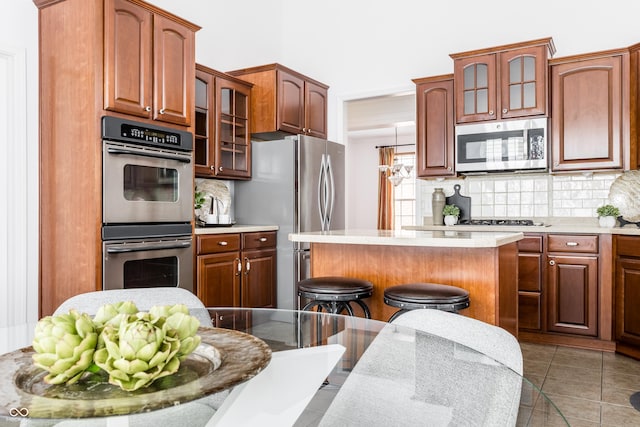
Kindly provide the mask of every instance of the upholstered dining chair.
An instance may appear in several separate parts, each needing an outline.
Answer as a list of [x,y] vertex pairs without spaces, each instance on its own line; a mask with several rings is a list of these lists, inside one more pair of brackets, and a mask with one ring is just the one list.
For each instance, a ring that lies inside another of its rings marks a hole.
[[457,314],[431,309],[419,309],[402,314],[384,328],[375,338],[345,381],[320,422],[320,426],[348,425],[353,426],[387,425],[402,426],[424,425],[435,426],[516,426],[520,402],[522,382],[522,354],[516,338],[500,328]]
[[160,287],[156,288],[122,289],[90,292],[77,295],[66,300],[55,310],[54,315],[66,313],[71,309],[75,309],[81,312],[85,312],[93,315],[103,304],[114,303],[122,301],[131,301],[135,303],[139,310],[145,311],[156,305],[171,305],[179,303],[184,304],[188,307],[191,315],[197,318],[200,322],[201,326],[210,327],[213,325],[209,314],[201,300],[191,292],[185,289],[179,288],[173,288]]

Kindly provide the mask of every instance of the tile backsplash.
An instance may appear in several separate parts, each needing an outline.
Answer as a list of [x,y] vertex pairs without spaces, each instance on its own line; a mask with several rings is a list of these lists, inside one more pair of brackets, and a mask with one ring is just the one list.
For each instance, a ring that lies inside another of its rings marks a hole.
[[559,217],[596,217],[596,208],[607,203],[610,186],[620,174],[616,173],[594,173],[557,175],[545,174],[510,174],[470,176],[463,179],[431,180],[417,180],[419,199],[418,218],[425,217],[425,222],[430,223],[432,213],[431,198],[434,188],[441,187],[447,196],[453,195],[454,184],[461,184],[460,194],[471,197],[471,218],[536,218]]

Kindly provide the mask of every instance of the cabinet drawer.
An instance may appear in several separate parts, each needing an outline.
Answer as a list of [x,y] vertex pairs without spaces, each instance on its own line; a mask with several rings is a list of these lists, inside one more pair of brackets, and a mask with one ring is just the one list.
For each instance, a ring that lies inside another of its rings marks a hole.
[[267,248],[276,246],[276,240],[277,232],[273,231],[269,231],[265,232],[261,232],[243,233],[243,249],[256,249]]
[[551,252],[598,253],[598,235],[548,235],[548,251]]
[[622,236],[616,236],[616,247],[618,255],[636,257],[640,257],[640,237]]
[[240,233],[234,234],[204,235],[199,235],[197,242],[197,251],[198,255],[234,251],[238,251],[240,248]]
[[523,239],[517,242],[518,250],[521,252],[528,252],[543,253],[543,236],[525,236]]

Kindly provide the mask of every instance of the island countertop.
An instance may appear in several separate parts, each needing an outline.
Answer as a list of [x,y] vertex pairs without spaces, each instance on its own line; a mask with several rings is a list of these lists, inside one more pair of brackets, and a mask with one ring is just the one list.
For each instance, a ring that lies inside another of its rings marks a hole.
[[495,248],[521,240],[524,236],[522,232],[504,231],[470,231],[448,230],[383,230],[361,229],[350,229],[319,232],[289,233],[289,240],[297,242],[367,245],[404,246],[464,248]]

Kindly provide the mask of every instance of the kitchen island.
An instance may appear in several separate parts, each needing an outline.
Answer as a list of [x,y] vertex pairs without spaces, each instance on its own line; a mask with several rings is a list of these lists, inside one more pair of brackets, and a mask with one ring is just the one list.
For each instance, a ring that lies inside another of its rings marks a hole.
[[354,277],[370,281],[374,286],[373,296],[365,300],[374,319],[387,320],[397,309],[384,305],[383,296],[385,288],[400,284],[421,282],[441,283],[466,289],[470,295],[471,306],[459,313],[502,327],[517,337],[518,331],[518,251],[516,242],[523,238],[523,232],[495,232],[440,230],[429,231],[411,230],[337,230],[325,232],[293,233],[288,236],[291,241],[311,243],[311,277],[328,276],[339,276]]

